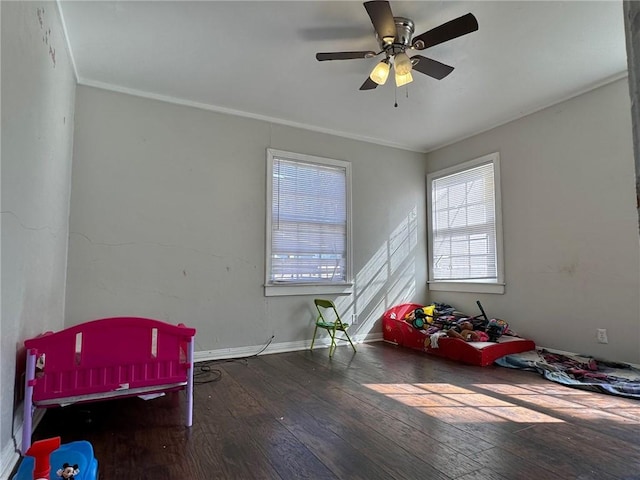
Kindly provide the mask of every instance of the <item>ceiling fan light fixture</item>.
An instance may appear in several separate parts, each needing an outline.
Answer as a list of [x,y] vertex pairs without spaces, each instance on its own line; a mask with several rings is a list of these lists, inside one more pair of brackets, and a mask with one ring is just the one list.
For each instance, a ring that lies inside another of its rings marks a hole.
[[411,71],[403,75],[398,74],[396,70],[395,78],[396,86],[399,87],[406,85],[412,82],[413,80],[412,76]]
[[396,85],[400,87],[413,81],[412,74],[414,70],[419,73],[440,80],[450,74],[455,68],[421,55],[408,56],[407,52],[411,53],[441,44],[478,30],[478,21],[472,13],[460,16],[415,36],[415,23],[409,18],[394,16],[388,0],[364,0],[364,7],[371,21],[380,51],[354,51],[322,52],[316,53],[316,60],[321,61],[333,60],[366,59],[384,54],[385,59],[373,68],[359,90],[373,90],[387,82],[391,67],[393,66]]
[[370,75],[370,79],[379,85],[384,85],[388,77],[390,70],[390,66],[388,60],[384,59],[375,66]]
[[395,70],[397,75],[403,76],[410,73],[412,68],[412,64],[411,60],[406,53],[402,52],[396,54],[394,58],[394,64]]

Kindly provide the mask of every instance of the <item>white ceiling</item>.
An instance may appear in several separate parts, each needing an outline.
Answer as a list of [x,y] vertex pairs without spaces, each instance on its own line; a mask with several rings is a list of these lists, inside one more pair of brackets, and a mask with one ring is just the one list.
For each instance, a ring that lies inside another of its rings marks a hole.
[[80,83],[118,90],[312,129],[418,151],[428,151],[523,116],[625,75],[627,69],[622,4],[618,1],[525,2],[439,1],[390,2],[393,14],[414,20],[416,35],[469,12],[476,16],[480,30],[419,52],[456,68],[449,76],[439,81],[416,72],[410,86],[397,89],[392,80],[372,91],[358,90],[379,58],[323,62],[315,61],[315,52],[379,50],[372,25],[362,2],[350,1],[195,1],[59,1]]

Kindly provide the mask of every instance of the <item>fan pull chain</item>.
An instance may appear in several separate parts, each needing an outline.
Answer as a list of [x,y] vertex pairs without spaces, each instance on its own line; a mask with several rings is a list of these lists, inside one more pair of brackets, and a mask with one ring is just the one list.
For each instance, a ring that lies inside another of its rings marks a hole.
[[[398,108],[397,95],[397,89],[398,88],[394,89],[394,98],[395,100],[394,107]],[[409,97],[408,90],[408,85],[405,90],[405,96],[408,100]]]

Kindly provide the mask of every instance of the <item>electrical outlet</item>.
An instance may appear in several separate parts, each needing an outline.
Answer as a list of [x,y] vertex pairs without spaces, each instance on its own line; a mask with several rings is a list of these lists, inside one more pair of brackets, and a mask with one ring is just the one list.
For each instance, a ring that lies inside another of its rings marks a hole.
[[606,329],[599,328],[598,330],[597,328],[597,339],[598,343],[607,344],[608,342],[607,332]]

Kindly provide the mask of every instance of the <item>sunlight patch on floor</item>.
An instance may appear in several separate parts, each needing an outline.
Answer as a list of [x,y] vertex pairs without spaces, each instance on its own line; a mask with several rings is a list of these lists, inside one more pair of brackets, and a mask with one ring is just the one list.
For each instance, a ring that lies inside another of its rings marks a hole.
[[640,408],[631,403],[629,399],[621,398],[583,390],[553,387],[549,388],[541,384],[522,384],[516,385],[494,384],[473,384],[474,387],[505,395],[510,398],[551,410],[563,415],[586,420],[600,420],[628,424],[640,424]]
[[573,408],[571,409],[557,409],[557,411],[569,416],[585,420],[600,420],[608,422],[612,422],[631,425],[640,424],[640,418],[638,417],[634,418],[630,416],[626,416],[624,411],[619,413],[615,411],[607,412],[598,409],[588,408],[584,407],[582,410]]
[[[405,405],[416,408],[424,413],[449,423],[475,423],[498,422],[529,423],[563,423],[563,420],[513,403],[508,400],[510,395],[503,392],[497,392],[508,397],[501,399],[472,390],[447,383],[429,384],[423,384],[393,383],[395,384],[364,384],[367,388],[391,398]],[[521,394],[526,389],[516,390]],[[532,396],[539,394],[529,391]]]
[[454,407],[424,408],[419,408],[420,411],[445,422],[453,424],[458,423],[488,423],[505,422],[509,421],[500,416],[496,416],[491,412],[487,412],[481,409],[463,406],[458,406]]
[[[564,417],[629,424],[640,424],[640,407],[627,399],[608,396],[598,393],[581,390],[536,384],[493,384],[481,383],[462,387],[446,383],[384,383],[363,385],[376,392],[385,395],[407,406],[415,408],[427,414],[451,423],[507,422],[520,423],[564,423]],[[483,389],[491,394],[481,393]],[[538,410],[544,409],[545,413]]]
[[456,401],[448,398],[437,395],[425,395],[407,394],[405,395],[387,394],[387,396],[406,405],[414,407],[430,407],[453,406],[462,407],[463,405]]
[[501,384],[473,384],[473,386],[487,390],[508,395],[517,394],[537,395],[541,393],[548,394],[556,394],[564,396],[590,396],[594,393],[583,390],[573,389],[565,387],[557,387],[552,384],[519,384],[515,385]]

